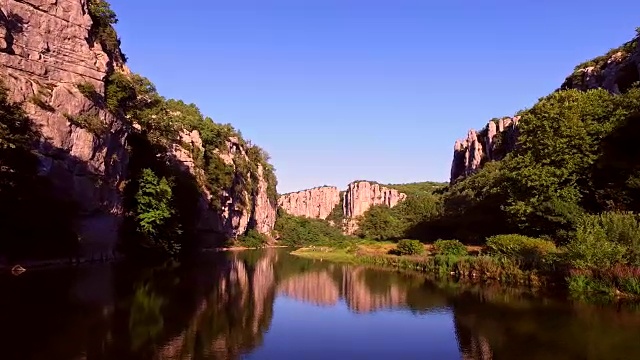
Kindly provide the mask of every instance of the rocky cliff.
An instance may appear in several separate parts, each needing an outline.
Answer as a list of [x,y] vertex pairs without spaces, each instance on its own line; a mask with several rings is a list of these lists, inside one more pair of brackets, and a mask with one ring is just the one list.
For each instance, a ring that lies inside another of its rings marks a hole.
[[[357,229],[357,218],[362,215],[372,206],[381,205],[393,207],[406,198],[406,194],[402,193],[397,190],[370,181],[355,181],[347,185],[347,190],[342,193],[336,187],[325,186],[282,195],[278,199],[278,206],[291,215],[319,219],[328,219],[336,225],[341,225],[345,233],[354,234]],[[336,217],[336,213],[341,214]]]
[[[577,66],[572,74],[568,76],[558,90],[575,89],[585,91],[590,89],[603,88],[614,94],[624,93],[640,81],[640,42],[637,35],[633,39],[617,48],[611,50],[606,54],[585,62]],[[500,160],[509,152],[515,148],[518,133],[517,126],[520,116],[515,116],[510,118],[496,119],[492,120],[482,131],[470,130],[465,139],[456,141],[451,169],[451,182],[470,175],[479,170],[486,161]]]
[[345,233],[350,234],[354,234],[358,228],[357,221],[358,217],[362,216],[367,210],[373,206],[380,205],[384,205],[388,207],[394,207],[406,198],[406,194],[402,193],[395,189],[389,188],[379,184],[367,181],[356,181],[349,184],[343,198],[343,212],[345,220],[344,229]]
[[[247,154],[247,145],[234,136],[227,138],[221,148],[216,150],[216,154],[229,169],[232,175],[232,181],[231,186],[223,188],[218,194],[213,194],[206,186],[205,173],[202,166],[198,165],[194,154],[205,152],[199,132],[194,130],[190,132],[182,131],[180,143],[172,146],[170,152],[184,170],[189,171],[198,181],[201,193],[197,223],[197,228],[201,231],[222,234],[226,237],[233,238],[245,233],[248,229],[252,228],[263,234],[269,234],[274,226],[276,218],[276,202],[269,194],[269,184],[262,164],[255,164],[255,172],[249,171],[243,166],[252,161]],[[252,184],[252,189],[247,189],[242,185],[246,182]]]
[[340,202],[340,193],[337,187],[329,186],[323,186],[315,188],[281,195],[278,200],[278,205],[288,213],[295,216],[301,216],[318,219],[326,219]]
[[468,176],[480,169],[483,164],[488,161],[500,160],[509,152],[514,149],[517,137],[517,126],[520,116],[515,116],[491,120],[482,131],[470,130],[465,139],[457,140],[454,145],[454,154],[451,169],[451,183],[460,178]]
[[[92,22],[84,1],[76,0],[47,1],[43,0],[1,0],[0,5],[0,74],[14,101],[21,102],[28,115],[41,130],[43,137],[37,149],[41,158],[41,174],[51,178],[59,195],[75,200],[80,210],[77,227],[85,256],[112,256],[122,207],[121,186],[126,177],[127,154],[125,147],[126,129],[123,122],[95,104],[80,93],[76,84],[83,83],[91,84],[99,94],[104,94],[104,79],[113,65],[101,45],[88,40]],[[107,131],[99,135],[74,125],[65,114],[75,115],[85,113],[95,114]]]
[[577,66],[572,74],[565,79],[560,89],[576,89],[584,91],[597,88],[603,88],[614,94],[624,93],[637,82],[640,81],[640,43],[637,35],[635,38],[617,48],[612,49],[608,53],[585,62]]
[[[115,23],[115,16],[103,0],[0,0],[0,76],[13,102],[19,102],[43,135],[36,148],[40,161],[40,174],[52,180],[57,194],[76,203],[80,212],[75,222],[83,258],[112,257],[125,211],[124,191],[126,183],[130,183],[129,160],[133,155],[129,144],[131,135],[148,136],[149,125],[160,113],[154,109],[153,115],[144,115],[137,99],[127,99],[129,108],[115,108],[108,96],[108,84],[122,85],[120,80],[134,77],[124,64],[124,57],[119,48],[119,41],[111,24]],[[173,163],[193,175],[200,185],[201,199],[197,216],[198,229],[217,232],[227,237],[235,237],[252,228],[267,235],[274,227],[276,213],[275,176],[262,150],[233,135],[220,142],[208,134],[207,139],[217,142],[215,153],[223,163],[218,176],[202,161],[202,153],[212,151],[203,141],[201,131],[186,126],[177,137],[161,143]],[[151,83],[145,79],[148,92],[138,96],[148,102],[154,96],[162,100]],[[225,178],[225,183],[214,189],[207,185],[206,178]],[[137,77],[121,90],[131,93],[143,77]],[[140,125],[142,116],[147,116],[147,129]],[[118,81],[111,80],[114,74],[122,74]],[[197,113],[201,122],[211,122]],[[130,112],[138,111],[135,118]]]

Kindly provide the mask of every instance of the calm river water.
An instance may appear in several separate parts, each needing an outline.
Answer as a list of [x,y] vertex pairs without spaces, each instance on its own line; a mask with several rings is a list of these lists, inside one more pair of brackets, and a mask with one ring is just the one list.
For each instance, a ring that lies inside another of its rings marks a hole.
[[54,270],[29,271],[17,277],[9,275],[0,278],[0,360],[41,359],[445,359],[640,359],[640,312],[625,308],[588,306],[528,296],[522,293],[482,287],[466,288],[454,285],[437,285],[417,275],[302,259],[288,255],[286,250],[207,253],[191,265],[137,269],[123,263]]

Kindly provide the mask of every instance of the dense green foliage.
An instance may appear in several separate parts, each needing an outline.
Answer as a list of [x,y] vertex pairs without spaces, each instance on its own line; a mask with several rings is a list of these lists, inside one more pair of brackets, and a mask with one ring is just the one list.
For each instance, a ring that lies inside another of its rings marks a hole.
[[366,238],[379,240],[386,239],[414,238],[417,234],[416,227],[439,214],[441,205],[439,197],[434,192],[442,189],[442,183],[425,182],[423,183],[414,183],[399,185],[385,185],[396,189],[405,193],[408,197],[396,206],[392,208],[382,205],[372,207],[358,220],[359,236]]
[[452,256],[463,256],[469,254],[464,244],[457,240],[438,240],[433,243],[434,252],[439,255]]
[[326,220],[312,219],[302,217],[298,217],[287,214],[283,209],[279,209],[277,220],[275,226],[275,230],[278,235],[280,244],[290,246],[327,245],[338,246],[348,240],[348,237],[342,234],[341,230],[330,225]]
[[0,227],[2,231],[0,238],[0,254],[13,258],[66,254],[73,250],[77,245],[77,236],[73,233],[71,221],[75,211],[72,203],[54,194],[50,181],[46,178],[38,175],[39,160],[32,149],[40,139],[40,134],[32,122],[26,115],[20,105],[9,101],[6,88],[0,85]]
[[251,229],[245,234],[241,236],[235,241],[234,245],[250,248],[260,248],[265,247],[268,243],[268,239],[266,235],[260,233],[254,229]]
[[423,245],[420,241],[416,240],[403,239],[398,242],[395,250],[398,255],[418,255],[423,254],[425,250]]
[[138,231],[142,238],[140,245],[151,250],[172,255],[177,255],[180,250],[180,245],[176,238],[181,234],[180,224],[176,221],[175,212],[172,206],[172,182],[163,177],[159,178],[149,169],[143,169],[139,182],[139,186],[138,191],[135,197],[136,203],[135,214],[138,226]]

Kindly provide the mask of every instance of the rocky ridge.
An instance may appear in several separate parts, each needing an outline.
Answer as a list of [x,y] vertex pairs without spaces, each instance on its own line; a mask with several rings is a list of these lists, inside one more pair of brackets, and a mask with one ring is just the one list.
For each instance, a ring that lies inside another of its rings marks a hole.
[[[633,39],[617,48],[611,50],[606,54],[595,58],[577,66],[572,74],[568,76],[558,90],[565,90],[574,89],[582,91],[586,91],[591,89],[602,88],[614,94],[619,94],[625,92],[640,81],[640,43],[638,39],[640,35],[636,35]],[[517,127],[520,116],[500,119],[494,119],[481,131],[469,130],[466,138],[455,142],[450,179],[452,183],[477,171],[488,161],[500,160],[509,152],[515,148],[518,133]]]
[[514,149],[517,137],[517,126],[521,116],[515,116],[491,120],[483,130],[479,131],[473,130],[469,130],[467,137],[456,141],[454,145],[454,154],[451,169],[451,183],[460,178],[468,176],[480,169],[485,162],[490,161],[501,160],[506,154]]

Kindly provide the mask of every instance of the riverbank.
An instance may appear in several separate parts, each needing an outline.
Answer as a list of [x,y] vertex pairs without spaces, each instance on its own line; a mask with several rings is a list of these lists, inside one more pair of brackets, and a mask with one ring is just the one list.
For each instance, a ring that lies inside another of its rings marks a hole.
[[467,255],[438,255],[432,245],[423,245],[425,252],[420,255],[393,255],[396,245],[390,242],[382,243],[362,242],[345,248],[323,247],[304,247],[290,253],[295,256],[325,261],[376,266],[401,270],[416,271],[438,279],[449,279],[471,283],[495,283],[512,286],[524,286],[537,290],[566,294],[572,297],[587,300],[602,301],[629,300],[636,301],[640,300],[640,290],[637,286],[639,278],[631,276],[622,278],[619,274],[613,274],[618,270],[587,274],[565,267],[560,260],[547,263],[543,266],[531,267],[503,256],[488,256],[482,247],[467,247]]

